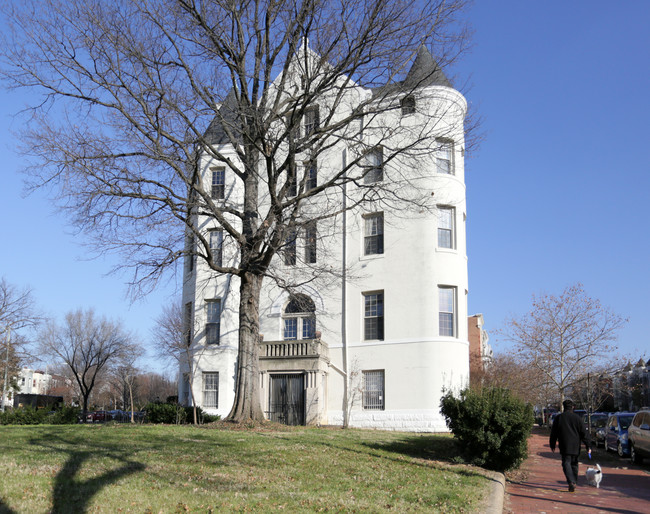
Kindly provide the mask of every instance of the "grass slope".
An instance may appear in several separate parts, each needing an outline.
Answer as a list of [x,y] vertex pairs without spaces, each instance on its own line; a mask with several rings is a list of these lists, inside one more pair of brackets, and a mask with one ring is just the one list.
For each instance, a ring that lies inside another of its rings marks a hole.
[[465,512],[478,511],[486,495],[489,481],[477,469],[447,463],[454,453],[452,438],[444,435],[417,435],[391,432],[274,426],[249,430],[228,430],[223,423],[212,429],[188,426],[118,425],[64,426],[0,426],[0,513],[83,512],[263,512],[281,510],[293,512],[323,511],[346,512],[416,511]]

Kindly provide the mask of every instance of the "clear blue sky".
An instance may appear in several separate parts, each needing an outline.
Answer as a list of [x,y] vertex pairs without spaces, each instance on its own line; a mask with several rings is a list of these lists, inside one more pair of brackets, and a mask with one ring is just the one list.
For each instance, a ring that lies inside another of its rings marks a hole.
[[[631,320],[619,338],[622,353],[650,358],[647,332],[650,240],[644,228],[650,217],[650,141],[648,125],[650,118],[650,2],[642,0],[614,3],[598,0],[533,2],[509,0],[479,1],[468,13],[475,30],[473,51],[453,70],[472,84],[466,96],[484,118],[486,138],[478,152],[465,161],[468,205],[469,313],[484,313],[488,332],[500,328],[508,315],[526,312],[533,293],[560,293],[564,287],[580,281],[588,293]],[[21,166],[9,128],[19,129],[9,116],[21,107],[23,99],[0,90],[0,162],[3,180],[0,189],[0,274],[16,285],[30,285],[40,306],[55,317],[77,307],[93,307],[100,313],[120,318],[148,344],[150,328],[161,307],[173,298],[178,283],[170,282],[144,300],[131,305],[126,297],[126,276],[105,276],[113,264],[112,260],[89,260],[70,229],[41,193],[22,198],[22,177],[15,171]],[[493,332],[491,341],[498,351],[508,350]]]
[[[650,278],[650,240],[646,229],[650,216],[650,130],[648,126],[650,118],[650,1],[609,2],[597,0],[537,2],[504,0],[477,3],[470,12],[475,31],[474,49],[458,69],[475,84],[466,96],[485,118],[484,128],[488,136],[477,155],[465,162],[468,210],[469,313],[483,312],[488,330],[499,328],[508,315],[527,312],[533,292],[560,293],[568,284],[583,282],[586,292],[631,320],[618,338],[622,352],[650,358],[648,331]],[[493,341],[498,350],[508,349],[494,336]]]

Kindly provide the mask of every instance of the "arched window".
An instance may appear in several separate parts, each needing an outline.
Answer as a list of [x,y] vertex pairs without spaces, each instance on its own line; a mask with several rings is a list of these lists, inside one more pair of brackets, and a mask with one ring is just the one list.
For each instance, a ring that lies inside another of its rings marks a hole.
[[297,294],[291,296],[287,305],[284,310],[283,321],[284,325],[283,334],[283,340],[313,339],[315,336],[316,328],[315,305],[312,299],[303,294]]

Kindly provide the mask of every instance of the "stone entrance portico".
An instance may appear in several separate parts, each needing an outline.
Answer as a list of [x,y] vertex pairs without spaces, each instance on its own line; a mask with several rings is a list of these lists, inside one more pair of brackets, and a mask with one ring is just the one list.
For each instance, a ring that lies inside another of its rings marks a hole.
[[264,341],[260,343],[259,360],[261,383],[261,398],[263,410],[268,418],[273,417],[273,408],[271,398],[273,384],[272,375],[303,375],[304,393],[300,401],[303,414],[304,424],[313,425],[323,422],[327,408],[326,403],[327,393],[327,371],[329,367],[329,354],[328,345],[320,339],[320,334],[316,333],[317,338],[306,340],[274,341]]

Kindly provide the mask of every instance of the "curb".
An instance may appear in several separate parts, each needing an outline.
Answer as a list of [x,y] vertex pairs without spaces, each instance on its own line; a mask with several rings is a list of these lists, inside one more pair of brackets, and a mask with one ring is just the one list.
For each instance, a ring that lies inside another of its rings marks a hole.
[[487,514],[502,514],[504,505],[505,487],[505,478],[504,474],[497,472],[491,472],[485,475],[491,482],[489,495],[486,508],[484,512]]

